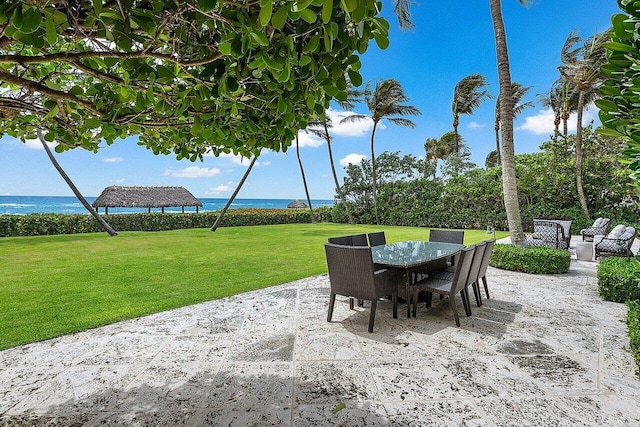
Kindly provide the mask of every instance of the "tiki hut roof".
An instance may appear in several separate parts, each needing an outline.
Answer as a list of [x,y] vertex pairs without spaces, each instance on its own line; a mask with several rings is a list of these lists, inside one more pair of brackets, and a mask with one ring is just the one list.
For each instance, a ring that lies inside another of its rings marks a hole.
[[299,200],[297,200],[290,202],[287,206],[287,208],[307,208],[308,206],[303,202]]
[[102,193],[92,204],[93,207],[129,207],[150,208],[186,206],[203,206],[203,204],[188,191],[183,187],[151,187],[135,186],[131,187],[119,186],[111,186],[104,189]]

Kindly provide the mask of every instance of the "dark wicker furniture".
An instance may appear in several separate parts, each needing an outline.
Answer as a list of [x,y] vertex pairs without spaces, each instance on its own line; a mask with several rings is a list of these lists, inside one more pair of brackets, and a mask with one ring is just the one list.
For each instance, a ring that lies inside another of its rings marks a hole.
[[593,224],[593,225],[585,229],[582,229],[580,232],[583,241],[593,241],[594,236],[599,235],[607,235],[608,230],[612,221],[608,218],[601,218],[596,219]]
[[347,246],[332,244],[325,244],[325,250],[331,288],[327,321],[331,323],[336,295],[341,295],[362,300],[371,300],[371,308],[368,329],[369,333],[373,331],[374,322],[378,299],[388,295],[392,295],[393,307],[393,317],[397,319],[398,285],[404,282],[401,272],[395,269],[383,270],[375,270],[370,247]]
[[373,232],[375,233],[370,233],[368,234],[369,246],[378,246],[386,244],[386,237],[384,232]]
[[450,302],[453,312],[456,325],[460,327],[460,322],[456,305],[456,295],[460,293],[464,305],[467,316],[471,316],[470,309],[470,305],[465,291],[476,247],[472,246],[467,248],[462,249],[458,256],[456,256],[456,266],[454,274],[444,278],[432,277],[428,277],[417,282],[411,285],[414,290],[414,294],[419,290],[424,290],[427,294],[427,307],[431,306],[433,293],[444,295],[449,297]]
[[571,221],[565,220],[534,219],[533,223],[526,223],[522,225],[525,232],[525,241],[528,246],[545,247],[564,249],[569,249],[571,236],[570,231],[571,225]]
[[637,232],[636,228],[630,226],[618,225],[606,236],[598,235],[594,236],[593,245],[594,243],[595,258],[606,256],[634,257],[631,247],[637,236]]

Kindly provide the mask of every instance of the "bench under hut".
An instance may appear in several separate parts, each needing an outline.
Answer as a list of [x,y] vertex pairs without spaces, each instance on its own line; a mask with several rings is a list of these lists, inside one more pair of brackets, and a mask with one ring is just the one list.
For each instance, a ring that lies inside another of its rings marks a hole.
[[141,186],[111,186],[104,189],[102,193],[91,205],[97,209],[103,207],[107,215],[109,207],[116,208],[147,208],[149,213],[154,208],[161,208],[163,214],[166,207],[181,207],[184,214],[186,207],[195,207],[197,214],[203,204],[188,191],[184,187],[170,186],[155,186],[151,187]]

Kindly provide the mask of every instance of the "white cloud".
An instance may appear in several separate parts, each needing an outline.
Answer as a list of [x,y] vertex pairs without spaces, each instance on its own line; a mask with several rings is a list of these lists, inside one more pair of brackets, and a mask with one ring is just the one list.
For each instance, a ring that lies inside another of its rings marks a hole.
[[[228,159],[234,164],[242,166],[248,167],[251,162],[252,158],[243,157],[239,155],[235,155],[231,153],[222,153],[217,157],[223,159]],[[256,161],[253,167],[264,166],[269,166],[271,162],[267,161]],[[263,150],[260,158],[263,158],[264,155],[269,153],[269,150]],[[208,153],[204,156],[211,157],[215,157],[212,153]]]
[[477,130],[486,127],[486,124],[481,124],[477,122],[473,121],[469,123],[467,127],[472,130]]
[[[535,134],[552,134],[555,128],[554,123],[555,117],[552,108],[547,108],[549,109],[541,110],[534,116],[526,117],[524,124],[516,128],[516,130],[521,130],[528,131]],[[569,133],[575,133],[577,122],[577,113],[572,113],[568,121],[568,127]],[[590,111],[584,111],[583,116],[583,126],[588,125],[593,119],[594,121],[595,114]],[[563,125],[561,122],[560,129],[562,132]]]
[[107,163],[116,163],[124,161],[125,160],[121,157],[107,157],[103,158],[103,161]]
[[206,191],[205,190],[205,195],[209,196],[212,195],[219,195],[222,193],[228,193],[235,189],[234,184],[232,181],[229,182],[225,184],[221,184]]
[[[306,132],[302,130],[298,132],[298,141],[300,147],[319,147],[325,143],[325,141],[317,136],[311,133]],[[295,147],[296,141],[294,138],[292,146]]]
[[354,153],[352,153],[339,160],[340,165],[344,167],[348,166],[350,164],[358,165],[363,159],[367,159],[365,155]]
[[164,172],[163,176],[171,176],[181,178],[193,178],[212,177],[217,175],[221,173],[220,169],[216,168],[204,168],[197,166],[191,166],[186,168],[178,170],[174,170],[168,169]]
[[[347,111],[338,111],[330,108],[326,112],[327,116],[331,119],[333,126],[329,131],[331,135],[359,137],[370,132],[373,126],[373,122],[371,118],[367,118],[354,122],[340,123],[345,117],[354,115],[358,113]],[[378,124],[378,129],[385,129],[385,126],[381,123]]]

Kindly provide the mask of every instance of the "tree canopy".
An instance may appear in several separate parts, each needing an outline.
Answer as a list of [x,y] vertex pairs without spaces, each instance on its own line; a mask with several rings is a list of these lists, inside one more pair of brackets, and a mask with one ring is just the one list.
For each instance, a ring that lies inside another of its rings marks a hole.
[[359,53],[364,53],[373,38],[381,49],[388,46],[388,22],[378,15],[383,6],[374,0],[250,0],[243,2],[228,0],[140,0],[92,1],[10,0],[0,4],[0,131],[20,139],[35,138],[36,130],[43,129],[47,141],[57,141],[57,152],[76,147],[96,151],[102,141],[109,145],[117,139],[139,134],[139,142],[157,154],[175,153],[178,159],[196,160],[209,150],[215,154],[230,153],[253,157],[263,148],[279,151],[286,150],[298,129],[305,127],[312,114],[323,114],[332,99],[347,99],[347,81],[361,85]]
[[637,182],[640,178],[640,111],[638,107],[640,103],[640,37],[637,30],[640,25],[640,0],[618,0],[618,4],[624,13],[613,15],[612,20],[612,40],[605,44],[607,51],[607,63],[600,68],[607,79],[599,89],[603,97],[595,102],[600,109],[599,116],[604,127],[600,132],[607,135],[624,137],[627,147],[625,156]]

